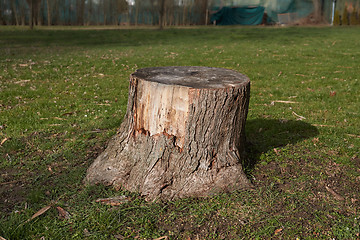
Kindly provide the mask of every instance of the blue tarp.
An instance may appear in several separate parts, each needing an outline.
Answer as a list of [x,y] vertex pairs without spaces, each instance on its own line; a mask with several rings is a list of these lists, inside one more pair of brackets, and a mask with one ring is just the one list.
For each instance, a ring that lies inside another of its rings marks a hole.
[[211,22],[212,22],[216,21],[216,25],[258,25],[262,23],[265,8],[261,6],[257,6],[259,7],[225,7],[221,8],[218,12],[214,13],[211,17]]

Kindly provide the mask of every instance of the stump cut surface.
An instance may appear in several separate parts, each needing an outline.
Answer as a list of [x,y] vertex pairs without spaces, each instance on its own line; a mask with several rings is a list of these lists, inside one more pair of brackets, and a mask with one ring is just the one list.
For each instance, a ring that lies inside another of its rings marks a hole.
[[197,67],[160,67],[139,69],[130,76],[130,82],[127,112],[118,134],[113,137],[105,151],[95,160],[88,170],[85,180],[90,183],[100,183],[139,192],[150,200],[157,198],[170,199],[180,197],[207,196],[215,193],[251,187],[250,183],[243,172],[241,163],[243,159],[245,136],[244,132],[250,94],[250,80],[244,75],[231,70],[217,68]]

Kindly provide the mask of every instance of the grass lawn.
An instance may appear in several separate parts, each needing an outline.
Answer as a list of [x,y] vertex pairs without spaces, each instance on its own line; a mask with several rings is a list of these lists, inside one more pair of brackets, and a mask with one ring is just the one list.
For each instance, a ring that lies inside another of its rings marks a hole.
[[[265,239],[360,239],[360,27],[355,27],[210,27],[157,30],[153,29],[139,29],[39,28],[33,31],[27,29],[0,26],[0,236],[6,239],[133,239]],[[228,68],[248,75],[251,80],[251,101],[246,129],[248,158],[244,163],[246,173],[256,188],[252,191],[240,191],[204,198],[185,199],[168,202],[147,202],[137,194],[101,186],[85,186],[82,181],[87,168],[105,147],[108,141],[120,125],[126,109],[129,74],[139,68],[172,65],[193,65]],[[103,205],[95,200],[114,196],[126,196],[127,201],[120,205]]]

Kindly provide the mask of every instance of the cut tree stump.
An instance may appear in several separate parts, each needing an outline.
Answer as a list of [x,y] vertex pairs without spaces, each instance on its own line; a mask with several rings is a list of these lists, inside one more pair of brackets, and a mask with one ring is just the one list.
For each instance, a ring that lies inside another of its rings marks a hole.
[[245,127],[250,95],[250,80],[244,75],[231,70],[217,68],[199,67],[158,67],[141,69],[131,74],[128,101],[127,112],[118,132],[109,143],[105,151],[98,156],[87,172],[85,182],[92,184],[103,184],[138,192],[145,196],[147,200],[207,196],[221,192],[225,192],[241,189],[251,188],[251,184],[244,173],[242,167],[245,139]]

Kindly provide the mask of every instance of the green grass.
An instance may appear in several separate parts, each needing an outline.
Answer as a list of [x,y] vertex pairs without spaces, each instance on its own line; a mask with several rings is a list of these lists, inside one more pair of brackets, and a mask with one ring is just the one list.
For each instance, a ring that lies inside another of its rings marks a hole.
[[[0,31],[0,176],[0,236],[9,239],[114,239],[150,239],[167,236],[171,239],[331,239],[360,239],[360,155],[360,111],[360,29],[356,27],[284,27],[210,27],[157,30],[153,29],[140,29],[38,28],[32,32],[27,29],[1,26]],[[87,168],[101,151],[120,125],[126,109],[129,74],[139,68],[170,65],[196,65],[229,68],[248,75],[251,80],[251,96],[247,127],[247,158],[244,169],[256,187],[254,191],[241,191],[198,199],[185,199],[168,202],[147,202],[137,194],[98,186],[85,186],[82,181]],[[130,200],[119,206],[104,206],[94,200],[124,194]],[[54,206],[39,217],[27,222],[28,218],[47,205]],[[56,207],[61,207],[71,214],[69,219],[60,218]]]

